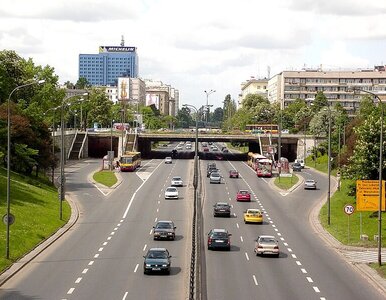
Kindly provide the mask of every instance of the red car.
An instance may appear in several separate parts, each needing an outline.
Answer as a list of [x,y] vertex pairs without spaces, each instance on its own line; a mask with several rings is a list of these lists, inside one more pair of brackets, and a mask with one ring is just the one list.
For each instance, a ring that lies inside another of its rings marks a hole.
[[249,192],[246,190],[239,190],[238,194],[237,192],[236,200],[239,201],[246,201],[250,202],[251,201],[251,197]]
[[239,174],[237,170],[230,170],[229,173],[229,177],[232,178],[238,178],[239,176]]

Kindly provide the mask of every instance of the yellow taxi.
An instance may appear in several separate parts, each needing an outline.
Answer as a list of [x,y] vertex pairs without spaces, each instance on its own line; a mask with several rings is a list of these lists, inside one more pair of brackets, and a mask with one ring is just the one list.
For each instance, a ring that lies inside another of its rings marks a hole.
[[244,223],[258,223],[262,224],[263,222],[263,216],[262,212],[258,209],[247,209],[244,213]]

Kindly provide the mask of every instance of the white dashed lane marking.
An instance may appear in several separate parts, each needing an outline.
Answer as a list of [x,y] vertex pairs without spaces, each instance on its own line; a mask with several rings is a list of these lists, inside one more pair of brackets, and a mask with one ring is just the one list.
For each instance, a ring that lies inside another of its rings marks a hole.
[[76,278],[78,279],[74,282],[76,283],[80,283],[80,282],[82,279],[82,277],[78,277],[80,278]]
[[253,275],[253,279],[256,286],[258,286],[258,283],[255,275]]

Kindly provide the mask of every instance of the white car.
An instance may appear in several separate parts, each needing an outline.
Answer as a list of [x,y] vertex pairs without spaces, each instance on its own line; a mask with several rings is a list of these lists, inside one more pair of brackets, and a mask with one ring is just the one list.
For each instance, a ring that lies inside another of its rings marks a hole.
[[306,181],[305,179],[304,185],[304,189],[314,189],[318,188],[316,186],[316,181],[311,179],[307,179]]
[[210,176],[210,184],[215,183],[221,184],[221,182],[222,176],[217,172],[211,172],[209,178]]
[[174,176],[171,181],[171,186],[183,186],[183,181],[181,177],[179,176]]
[[165,191],[165,199],[178,199],[179,195],[178,196],[178,191],[176,187],[167,187]]
[[172,158],[170,157],[165,157],[165,162],[164,160],[165,164],[172,164]]

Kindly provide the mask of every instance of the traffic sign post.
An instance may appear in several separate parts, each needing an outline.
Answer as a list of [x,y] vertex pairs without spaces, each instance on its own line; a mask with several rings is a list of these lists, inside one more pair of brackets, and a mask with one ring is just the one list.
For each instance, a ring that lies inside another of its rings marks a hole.
[[[379,211],[379,180],[356,180],[356,193],[357,207],[357,211]],[[385,188],[385,181],[382,181],[382,205],[381,210],[385,212],[385,204],[386,200],[385,193],[386,189]]]
[[354,213],[355,209],[353,205],[349,204],[346,204],[344,207],[344,212],[347,214],[348,218],[348,244],[350,241],[350,216]]

